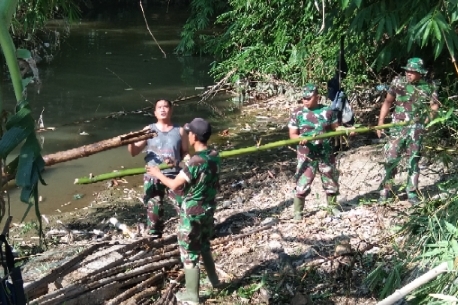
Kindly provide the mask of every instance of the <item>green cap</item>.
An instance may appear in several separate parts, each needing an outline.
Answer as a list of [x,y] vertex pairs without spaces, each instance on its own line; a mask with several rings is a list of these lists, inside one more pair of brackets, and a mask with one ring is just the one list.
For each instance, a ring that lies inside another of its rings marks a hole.
[[408,71],[415,71],[422,74],[426,74],[427,72],[427,71],[424,67],[424,63],[422,59],[420,58],[416,58],[410,58],[408,61],[406,66],[402,68]]
[[316,86],[313,84],[311,83],[307,83],[303,88],[303,97],[305,98],[309,98],[313,96],[313,95],[317,90]]

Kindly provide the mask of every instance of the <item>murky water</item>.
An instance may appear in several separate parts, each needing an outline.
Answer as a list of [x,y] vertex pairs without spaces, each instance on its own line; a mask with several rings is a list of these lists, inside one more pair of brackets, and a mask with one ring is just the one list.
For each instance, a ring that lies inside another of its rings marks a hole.
[[[140,8],[116,14],[99,15],[97,20],[84,20],[72,26],[70,37],[64,41],[60,50],[51,63],[39,65],[42,84],[39,94],[32,85],[27,92],[34,114],[37,119],[42,111],[45,127],[56,127],[55,131],[41,132],[38,137],[43,144],[43,155],[84,145],[142,128],[155,120],[151,116],[129,114],[115,119],[102,119],[84,123],[87,119],[104,117],[113,112],[124,110],[129,111],[148,106],[149,102],[162,98],[173,100],[179,97],[194,95],[202,92],[194,88],[211,85],[213,81],[207,72],[212,59],[193,57],[177,57],[171,53],[178,42],[180,29],[186,18],[186,12],[170,10],[167,14],[165,7],[147,7],[145,11],[149,25],[160,46],[167,54],[166,59],[146,29]],[[75,178],[85,176],[89,173],[98,174],[109,172],[115,169],[144,166],[143,156],[130,157],[125,146],[89,157],[49,167],[44,174],[44,178],[49,185],[40,187],[40,195],[44,198],[40,206],[43,214],[56,214],[58,209],[63,212],[86,206],[93,197],[94,186],[75,186],[73,182]],[[182,124],[196,116],[209,117],[211,113],[208,108],[198,105],[194,102],[181,102],[174,110],[174,122]],[[15,221],[19,221],[27,206],[19,201],[19,191],[14,188],[11,192],[12,211]],[[10,84],[1,84],[6,107],[11,109],[14,104],[13,92]],[[72,197],[77,193],[85,196],[77,201]],[[33,209],[27,218],[32,219],[34,216]],[[84,131],[89,135],[80,135]],[[77,121],[82,123],[71,123]]]

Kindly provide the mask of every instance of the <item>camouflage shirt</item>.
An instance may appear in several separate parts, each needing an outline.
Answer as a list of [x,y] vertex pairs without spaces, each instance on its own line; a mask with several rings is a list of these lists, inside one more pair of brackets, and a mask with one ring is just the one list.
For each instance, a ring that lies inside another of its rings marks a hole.
[[393,117],[393,122],[399,122],[406,121],[421,117],[423,122],[430,113],[430,104],[431,100],[437,100],[436,85],[429,83],[422,79],[414,83],[409,83],[405,77],[397,77],[392,82],[388,91],[388,93],[395,97]]
[[[338,122],[336,114],[327,106],[319,104],[317,107],[311,110],[303,106],[296,108],[291,114],[288,127],[294,129],[298,129],[301,136],[312,136],[322,134],[331,131],[331,125]],[[330,139],[322,139],[320,140],[307,141],[306,147],[312,152],[317,152],[325,150],[331,150],[331,143]]]
[[187,215],[194,216],[198,216],[203,214],[208,210],[215,207],[215,198],[219,188],[220,157],[217,151],[208,149],[202,151],[196,152],[191,159],[187,161],[183,169],[181,170],[180,175],[184,175],[187,182],[185,186],[183,200],[181,206],[182,211]]

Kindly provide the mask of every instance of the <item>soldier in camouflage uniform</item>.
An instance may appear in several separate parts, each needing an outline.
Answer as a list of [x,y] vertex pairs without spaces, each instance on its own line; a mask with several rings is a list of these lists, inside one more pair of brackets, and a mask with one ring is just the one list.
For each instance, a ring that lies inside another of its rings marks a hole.
[[[401,155],[405,153],[409,156],[408,163],[408,177],[406,190],[408,197],[408,201],[413,204],[417,204],[419,201],[417,193],[418,188],[420,151],[423,137],[425,131],[424,124],[429,118],[431,114],[431,109],[434,113],[439,107],[435,85],[424,80],[423,77],[427,72],[424,67],[422,59],[418,58],[410,58],[404,68],[406,70],[405,77],[398,77],[393,80],[387,94],[381,109],[378,124],[382,125],[393,104],[395,105],[392,115],[393,123],[408,121],[414,121],[411,125],[400,127],[395,127],[390,130],[390,138],[384,149],[386,158],[385,167],[386,174],[381,186],[379,202],[382,203],[387,201],[389,196],[392,191],[392,184]],[[380,138],[383,132],[378,129],[377,134]]]
[[[321,174],[322,185],[325,190],[328,204],[331,208],[335,205],[339,187],[337,179],[337,173],[332,145],[330,139],[321,139],[323,140],[305,141],[301,141],[297,147],[297,154],[298,162],[295,177],[296,185],[294,203],[294,220],[301,221],[306,196],[311,192],[311,186],[317,171]],[[289,129],[289,135],[291,139],[322,134],[334,130],[338,127],[338,121],[336,116],[330,107],[319,104],[320,97],[315,84],[307,84],[303,90],[302,106],[295,109],[291,114],[290,120],[288,125]]]
[[[128,145],[128,150],[132,156],[136,156],[144,150],[146,150],[145,161],[147,165],[158,165],[162,163],[175,163],[179,162],[183,159],[189,158],[188,151],[188,141],[187,136],[183,128],[178,125],[173,124],[171,120],[172,112],[172,103],[167,100],[158,100],[155,104],[154,114],[158,122],[147,126],[143,129],[150,129],[156,132],[157,136],[153,138]],[[175,209],[178,210],[177,204],[180,198],[180,190],[174,191],[167,190],[165,186],[156,177],[146,174],[144,176],[144,190],[145,192],[144,201],[147,211],[147,225],[149,234],[154,236],[161,237],[164,225],[163,219],[164,209],[164,198],[167,194]],[[179,168],[177,165],[172,168],[161,171],[168,176],[173,178],[179,173]]]
[[178,231],[178,242],[185,270],[186,286],[186,291],[177,293],[177,299],[188,304],[199,304],[199,283],[200,273],[198,264],[200,254],[209,279],[213,287],[221,286],[216,271],[210,248],[210,239],[214,231],[213,217],[216,206],[215,199],[219,186],[220,158],[218,152],[207,147],[207,142],[211,134],[211,127],[208,122],[197,117],[183,128],[188,132],[189,143],[194,147],[196,153],[186,163],[175,179],[168,178],[156,167],[147,167],[147,173],[156,177],[165,185],[172,190],[185,186],[180,209],[180,221]]

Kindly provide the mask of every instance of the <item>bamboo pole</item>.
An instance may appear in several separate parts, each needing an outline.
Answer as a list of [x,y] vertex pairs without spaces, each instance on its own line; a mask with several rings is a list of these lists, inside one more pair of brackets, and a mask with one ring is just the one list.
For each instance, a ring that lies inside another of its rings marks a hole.
[[[338,130],[314,136],[302,137],[294,139],[283,140],[274,142],[259,146],[255,146],[220,152],[220,158],[229,158],[246,154],[249,154],[261,151],[290,145],[299,143],[301,141],[306,140],[310,141],[348,135],[350,132],[359,133],[366,133],[389,128],[405,126],[412,123],[408,121],[409,122],[394,123],[375,126],[363,127],[352,129]],[[141,168],[136,168],[98,175],[93,177],[84,177],[75,179],[74,184],[88,184],[106,180],[108,180],[128,176],[143,174],[147,171],[143,167]],[[165,164],[160,164],[159,169],[165,169],[171,167]]]
[[429,282],[435,278],[439,275],[448,271],[449,271],[447,262],[444,262],[439,265],[398,290],[397,290],[391,295],[376,304],[379,305],[390,305],[394,303],[408,295],[409,293],[423,285]]

